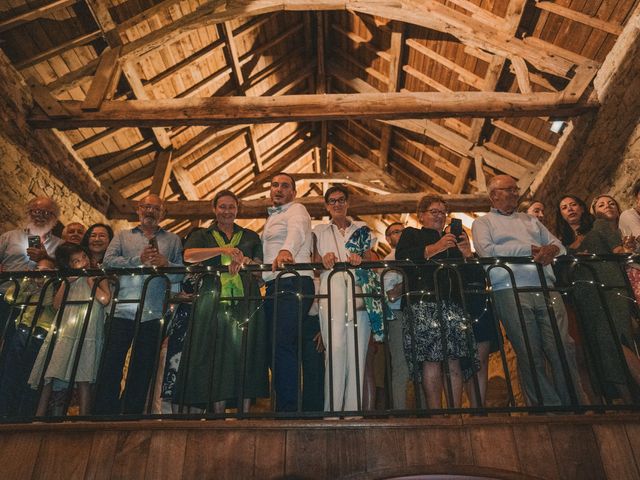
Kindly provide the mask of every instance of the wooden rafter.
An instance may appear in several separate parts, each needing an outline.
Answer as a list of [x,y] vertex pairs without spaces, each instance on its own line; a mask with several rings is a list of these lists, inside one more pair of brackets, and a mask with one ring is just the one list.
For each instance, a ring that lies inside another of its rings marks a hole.
[[155,194],[163,198],[164,198],[171,172],[172,152],[171,150],[165,150],[160,152],[156,155],[155,162],[154,171],[152,179],[152,183],[150,189],[150,193]]
[[73,48],[83,46],[101,37],[101,30],[94,30],[96,31],[89,32],[65,42],[50,49],[39,53],[31,57],[13,64],[17,70],[22,70],[47,60]]

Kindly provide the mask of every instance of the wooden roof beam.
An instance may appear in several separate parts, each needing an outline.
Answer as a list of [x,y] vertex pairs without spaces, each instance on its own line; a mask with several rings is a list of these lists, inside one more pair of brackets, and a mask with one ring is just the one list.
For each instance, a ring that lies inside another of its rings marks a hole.
[[[401,67],[405,53],[404,50],[405,45],[404,24],[400,22],[393,22],[391,26],[392,29],[388,54],[390,58],[389,65],[389,75],[388,92],[397,92],[401,86],[403,69]],[[386,123],[381,129],[378,164],[383,170],[387,170],[389,153],[392,140],[392,127]]]
[[[122,64],[122,70],[136,98],[140,100],[153,100],[143,85],[140,79],[139,75],[133,62],[126,62]],[[154,126],[152,130],[157,142],[163,150],[172,145],[171,140],[167,131],[164,127]]]
[[91,84],[84,101],[81,106],[82,110],[89,111],[97,111],[104,100],[113,98],[121,72],[120,66],[118,62],[118,58],[121,48],[119,46],[115,48],[108,48],[102,52],[97,70]]
[[497,92],[458,92],[449,94],[426,92],[405,92],[401,93],[304,95],[293,95],[254,97],[225,97],[116,101],[104,101],[99,111],[83,112],[78,101],[63,101],[59,103],[71,113],[68,118],[54,119],[41,112],[34,112],[29,118],[30,125],[40,128],[124,127],[128,126],[147,127],[190,125],[212,125],[216,124],[293,122],[365,118],[379,119],[468,117],[513,117],[538,115],[568,117],[596,110],[599,104],[596,99],[567,99],[560,94],[550,93],[518,94]]
[[157,195],[164,199],[172,168],[172,150],[165,150],[160,152],[156,156],[153,176],[150,189],[150,193]]
[[[230,22],[224,22],[222,25],[222,31],[225,39],[227,48],[227,59],[232,70],[238,93],[246,96],[245,76],[243,74],[239,59],[239,55]],[[258,147],[253,126],[249,125],[246,132],[247,138],[247,143],[250,149],[250,155],[252,160],[254,176],[262,170],[262,160],[260,151]]]
[[181,166],[176,164],[172,168],[172,174],[179,186],[187,200],[199,200],[200,196],[197,189],[193,183],[188,171]]
[[546,11],[570,20],[617,36],[622,33],[623,26],[618,24],[587,15],[550,1],[544,1],[536,0],[535,3],[536,8]]

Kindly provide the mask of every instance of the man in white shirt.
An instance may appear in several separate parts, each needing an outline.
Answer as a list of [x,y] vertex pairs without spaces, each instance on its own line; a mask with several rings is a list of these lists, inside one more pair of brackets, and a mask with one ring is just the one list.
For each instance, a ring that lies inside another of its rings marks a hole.
[[[394,409],[405,409],[407,401],[406,393],[409,374],[404,352],[403,343],[402,323],[394,315],[401,310],[401,296],[403,292],[403,278],[401,273],[397,271],[390,271],[384,275],[384,287],[393,315],[389,320],[387,334],[389,348],[391,359],[392,399]],[[395,260],[395,250],[405,226],[399,222],[394,222],[387,227],[385,233],[386,242],[392,247],[391,251],[383,260]]]
[[306,209],[302,204],[294,202],[296,192],[294,179],[289,174],[279,173],[272,178],[270,193],[273,206],[269,208],[269,215],[262,234],[264,262],[272,265],[272,271],[262,273],[267,287],[267,298],[265,302],[265,316],[270,323],[269,332],[273,335],[274,361],[272,368],[273,385],[276,395],[276,411],[296,411],[298,406],[298,347],[299,325],[306,320],[315,292],[311,271],[299,271],[299,277],[292,274],[279,275],[276,271],[290,264],[311,262],[313,246],[311,227],[311,219]]
[[[547,284],[552,289],[555,279],[550,265],[555,256],[566,253],[564,246],[533,216],[516,212],[519,195],[519,189],[514,179],[506,175],[498,175],[489,182],[488,189],[492,207],[488,214],[475,220],[472,228],[475,247],[480,257],[533,257],[534,264],[506,264],[513,272],[516,285],[512,285],[508,272],[502,268],[493,268],[489,273],[495,300],[495,308],[516,351],[523,388],[530,404],[550,406],[570,404],[571,400],[569,385],[573,383],[577,398],[581,398],[582,394],[577,371],[574,342],[568,333],[567,315],[560,295],[554,291],[549,294],[559,335],[564,350],[568,371],[563,366],[544,296],[536,292],[518,292],[530,350],[527,347],[516,304],[514,288],[541,287],[536,263],[542,265]],[[549,361],[554,381],[547,376],[545,358]],[[529,360],[529,353],[533,361],[533,366]]]

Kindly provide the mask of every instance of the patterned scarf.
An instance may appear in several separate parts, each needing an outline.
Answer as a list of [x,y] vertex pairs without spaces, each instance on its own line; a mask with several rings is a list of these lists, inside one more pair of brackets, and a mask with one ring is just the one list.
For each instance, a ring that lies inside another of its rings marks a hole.
[[[372,332],[376,341],[380,342],[384,340],[384,328],[383,305],[381,298],[377,297],[365,296],[364,301],[365,307],[367,311]],[[363,256],[366,251],[370,249],[372,244],[371,231],[368,226],[362,226],[355,231],[350,237],[345,244],[346,249],[350,252]],[[381,285],[378,277],[371,269],[356,268],[355,271],[356,284],[361,287],[364,294],[369,295],[381,295]]]

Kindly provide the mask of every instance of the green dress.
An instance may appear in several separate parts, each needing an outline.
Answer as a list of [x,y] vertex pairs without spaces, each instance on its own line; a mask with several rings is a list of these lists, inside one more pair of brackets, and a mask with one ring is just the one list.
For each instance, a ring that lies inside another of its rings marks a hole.
[[[574,276],[577,283],[573,289],[575,301],[585,339],[590,366],[597,382],[610,392],[608,388],[614,384],[626,384],[625,362],[615,345],[610,324],[596,286],[588,283],[593,277],[589,269],[578,267]],[[577,250],[581,252],[585,251],[595,254],[611,254],[614,248],[622,244],[620,232],[609,222],[603,219],[597,219]],[[622,345],[631,345],[630,319],[630,310],[625,289],[621,288],[603,291],[607,306],[614,324],[615,334]],[[624,272],[619,263],[613,262],[586,263],[593,267],[600,282],[606,285],[624,285]],[[595,385],[597,391],[599,385]]]
[[[240,397],[251,398],[268,397],[267,355],[267,333],[262,300],[220,301],[220,290],[214,287],[220,282],[213,274],[204,276],[194,308],[179,369],[176,389],[178,402],[206,409],[212,402],[226,400],[230,404]],[[234,235],[243,232],[237,247],[246,257],[262,260],[262,242],[256,232],[234,225]],[[215,229],[228,245],[232,240],[214,226],[193,234],[183,248],[214,248],[220,246],[213,235]],[[241,274],[243,295],[247,297],[260,297],[259,285],[253,275]],[[201,263],[206,266],[222,266],[222,257],[218,256]],[[240,389],[244,362],[244,392]]]

